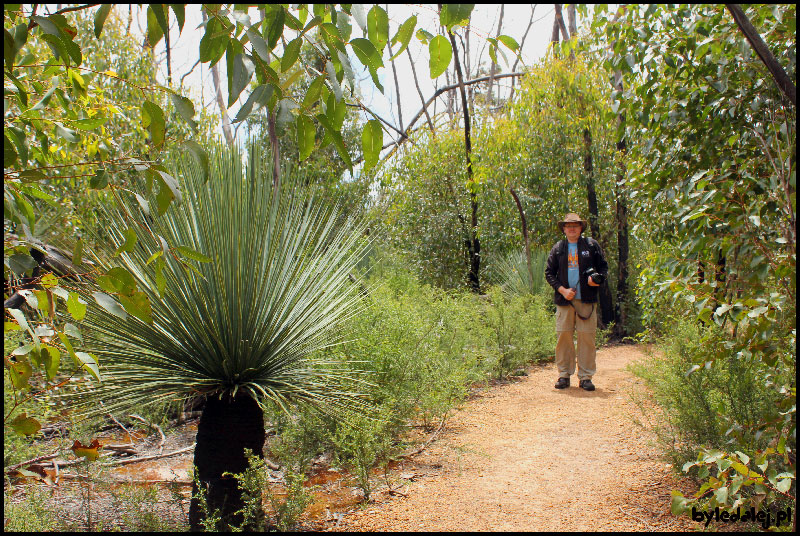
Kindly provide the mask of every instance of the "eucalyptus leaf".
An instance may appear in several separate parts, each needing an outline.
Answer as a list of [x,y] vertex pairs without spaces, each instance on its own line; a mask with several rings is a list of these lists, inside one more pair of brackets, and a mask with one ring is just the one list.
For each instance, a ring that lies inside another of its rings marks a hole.
[[304,161],[312,152],[314,148],[315,138],[315,128],[311,119],[303,115],[299,115],[297,122],[297,140],[299,151],[299,160]]
[[228,101],[229,108],[237,100],[242,91],[246,88],[250,81],[255,70],[255,66],[251,58],[245,54],[238,54],[234,57],[233,64],[234,68],[233,73],[233,79]]
[[450,42],[446,37],[440,35],[433,38],[429,44],[429,53],[430,57],[429,64],[431,79],[435,79],[446,71],[452,59],[453,52]]
[[416,15],[413,15],[402,24],[390,43],[394,46],[399,42],[401,45],[400,49],[390,58],[390,62],[395,59],[406,50],[414,33],[416,27],[417,21]]
[[101,4],[100,7],[95,14],[94,21],[94,31],[96,38],[100,37],[104,24],[113,5],[111,4]]
[[124,320],[127,319],[127,314],[117,301],[107,294],[99,292],[94,292],[93,295],[98,305],[111,314]]
[[166,126],[163,110],[153,102],[146,100],[141,108],[142,126],[149,129],[153,143],[158,146],[162,145],[164,141]]
[[383,145],[383,131],[378,120],[373,119],[368,121],[363,130],[362,137],[362,146],[366,169],[372,168],[378,161],[380,151]]
[[389,21],[387,12],[383,8],[378,5],[374,5],[369,11],[367,15],[368,38],[373,44],[379,53],[382,51],[388,41],[389,27]]

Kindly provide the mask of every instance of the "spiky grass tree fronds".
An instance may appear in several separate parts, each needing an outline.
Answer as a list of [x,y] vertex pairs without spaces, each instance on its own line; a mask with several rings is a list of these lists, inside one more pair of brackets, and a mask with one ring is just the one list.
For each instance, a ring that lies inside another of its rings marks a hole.
[[[114,270],[112,280],[99,281],[104,289],[120,289],[113,298],[128,306],[132,288],[146,295],[151,306],[124,307],[137,315],[127,314],[103,297],[109,312],[96,308],[83,321],[87,347],[99,358],[102,380],[92,389],[72,395],[73,403],[104,401],[104,411],[111,412],[144,403],[203,395],[207,401],[198,430],[195,462],[200,482],[207,487],[209,505],[232,513],[242,501],[236,495],[236,484],[224,475],[245,470],[244,448],[261,454],[264,440],[264,418],[257,402],[270,401],[284,408],[300,402],[323,407],[345,407],[358,398],[343,387],[351,379],[346,367],[320,361],[318,351],[343,340],[346,321],[364,306],[350,273],[370,247],[364,236],[365,219],[342,217],[332,204],[299,191],[273,191],[267,165],[258,150],[251,150],[245,166],[241,154],[226,148],[211,153],[208,180],[193,161],[180,160],[171,173],[183,178],[181,203],[173,203],[162,216],[148,217],[139,213],[133,226],[124,209],[107,209],[110,250],[97,253],[95,261],[104,271],[123,266],[134,278]],[[113,255],[125,242],[127,229],[134,229],[138,240],[132,250]],[[198,529],[201,515],[193,502],[192,525]],[[97,299],[96,289],[84,289],[87,299]]]
[[498,265],[500,281],[505,292],[511,295],[536,295],[540,293],[545,284],[544,272],[547,256],[547,252],[535,250],[531,252],[530,266],[524,251],[516,251],[501,259]]

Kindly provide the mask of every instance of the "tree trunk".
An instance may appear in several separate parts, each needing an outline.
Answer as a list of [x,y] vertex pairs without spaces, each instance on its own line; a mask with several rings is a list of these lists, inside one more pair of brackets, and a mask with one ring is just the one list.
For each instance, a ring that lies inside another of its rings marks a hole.
[[[228,145],[232,146],[234,142],[231,127],[230,120],[221,90],[219,73],[218,70],[218,63],[211,66],[212,78],[215,89],[216,99],[221,115],[223,132]],[[203,22],[206,22],[207,16],[205,9],[201,9]]]
[[[624,338],[627,334],[626,324],[627,320],[628,276],[628,265],[629,249],[626,192],[622,182],[625,172],[625,164],[620,164],[620,173],[617,180],[616,197],[616,212],[618,243],[618,275],[616,299],[614,336],[620,339]],[[625,151],[624,142],[621,150]]]
[[721,250],[718,253],[715,268],[715,278],[716,286],[713,292],[714,299],[712,309],[716,309],[720,304],[720,295],[723,301],[727,293],[726,274],[727,271],[726,266],[727,261],[726,257]]
[[456,72],[461,96],[464,119],[467,178],[470,187],[471,223],[471,236],[466,239],[469,258],[468,285],[473,292],[480,293],[479,271],[480,265],[480,245],[477,233],[477,214],[478,206],[477,197],[474,190],[473,173],[471,158],[471,138],[470,117],[463,77],[453,32],[447,31],[452,45]]
[[[624,154],[626,150],[626,141],[624,137],[617,144],[617,150],[623,154],[616,179],[615,195],[616,199],[616,215],[618,242],[618,274],[615,313],[614,337],[621,339],[628,334],[625,326],[627,320],[628,274],[628,261],[629,251],[627,209],[627,194],[624,184],[626,169],[624,161]],[[617,71],[615,75],[615,83],[616,89],[622,92],[621,72]],[[625,120],[624,114],[619,114],[617,120],[621,125]]]
[[563,18],[561,4],[554,4],[556,20],[560,29],[563,41],[568,41],[570,37],[566,26]]
[[172,83],[171,58],[171,49],[169,31],[169,24],[167,24],[167,30],[164,34],[165,42],[166,55],[167,73],[167,77],[168,85],[171,89]]
[[[249,449],[258,457],[263,458],[263,446],[265,439],[263,412],[254,399],[244,394],[239,394],[235,399],[211,397],[207,399],[198,427],[194,460],[195,475],[200,486],[206,490],[207,510],[203,511],[197,496],[198,492],[197,483],[193,487],[189,514],[191,531],[203,531],[202,521],[211,513],[218,510],[222,520],[210,530],[228,530],[232,526],[241,527],[245,521],[241,513],[236,513],[244,507],[244,496],[238,485],[239,481],[224,473],[242,473],[248,466],[244,450]],[[264,530],[266,517],[261,506],[260,497],[255,519],[248,519],[244,528],[249,531]]]
[[520,201],[516,193],[513,188],[510,188],[510,192],[518,208],[520,215],[524,249],[525,250],[526,260],[529,276],[531,283],[534,279],[534,275],[532,267],[532,262],[530,250],[529,235],[528,235],[526,218]]
[[[593,238],[599,242],[604,250],[607,250],[606,245],[602,239],[599,224],[599,212],[593,170],[592,147],[591,131],[587,127],[583,132],[585,153],[584,160],[584,170],[586,177],[590,230]],[[604,282],[599,289],[600,318],[601,328],[603,328],[614,320],[614,315],[613,302],[608,282]]]
[[[399,125],[401,131],[404,130],[403,123],[402,114],[400,93],[399,86],[399,82],[396,69],[395,60],[391,60],[392,71],[395,84],[397,98],[398,120]],[[393,57],[391,46],[391,42],[387,42],[388,53],[390,58]],[[388,14],[389,5],[385,3],[385,9]]]
[[559,42],[559,34],[560,30],[557,17],[555,19],[554,17],[554,22],[551,37],[551,43],[555,43]]
[[573,37],[577,34],[576,13],[576,9],[575,4],[569,4],[567,8],[568,18],[568,24],[569,28],[570,36]]

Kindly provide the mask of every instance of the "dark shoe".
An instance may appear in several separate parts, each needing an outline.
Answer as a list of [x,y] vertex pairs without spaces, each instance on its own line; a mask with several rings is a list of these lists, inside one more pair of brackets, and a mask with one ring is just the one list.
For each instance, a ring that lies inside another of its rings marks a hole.
[[556,390],[557,389],[561,389],[568,388],[570,385],[570,381],[569,377],[563,378],[565,377],[560,377],[555,385]]
[[593,391],[595,390],[595,386],[593,384],[590,379],[583,379],[585,380],[580,380],[579,384],[580,388],[581,388],[587,391]]

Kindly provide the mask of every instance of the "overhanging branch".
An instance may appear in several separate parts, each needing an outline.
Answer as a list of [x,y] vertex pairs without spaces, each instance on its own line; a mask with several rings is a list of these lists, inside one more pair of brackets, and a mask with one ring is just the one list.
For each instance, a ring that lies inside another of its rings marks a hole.
[[756,29],[752,24],[744,12],[739,4],[726,4],[726,7],[733,17],[736,23],[746,38],[761,60],[767,67],[781,91],[789,98],[792,104],[796,106],[796,90],[795,86],[783,68],[771,52]]
[[[400,134],[399,139],[390,141],[383,146],[381,150],[394,146],[394,148],[384,159],[390,157],[399,146],[405,141],[409,139],[409,135],[413,130],[414,125],[422,116],[426,114],[427,109],[438,97],[447,92],[459,89],[460,85],[457,83],[440,88],[426,101],[421,109],[410,121],[403,131],[401,131],[370,111],[370,113],[388,125],[394,130]],[[522,77],[527,73],[513,72],[513,73],[494,74],[494,80],[511,77]],[[473,85],[479,83],[489,81],[490,75],[462,82],[464,86]],[[357,164],[363,159],[359,158],[352,163]]]

